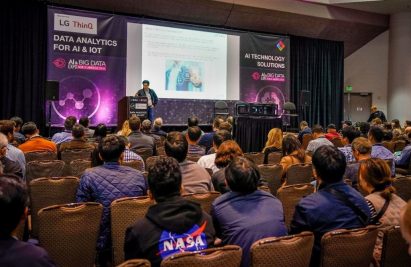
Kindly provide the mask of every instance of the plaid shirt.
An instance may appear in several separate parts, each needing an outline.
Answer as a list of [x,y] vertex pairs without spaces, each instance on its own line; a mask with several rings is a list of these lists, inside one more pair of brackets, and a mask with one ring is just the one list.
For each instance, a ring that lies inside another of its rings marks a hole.
[[134,152],[127,148],[124,151],[124,159],[122,159],[126,162],[134,161],[135,160],[139,160],[143,162],[143,168],[145,168],[144,163],[144,162],[143,158]]

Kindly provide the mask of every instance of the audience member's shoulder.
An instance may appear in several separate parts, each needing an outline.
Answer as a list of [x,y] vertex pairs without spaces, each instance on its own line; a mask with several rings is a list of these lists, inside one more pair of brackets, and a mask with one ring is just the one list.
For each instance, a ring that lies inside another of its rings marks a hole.
[[[42,248],[26,242],[16,240],[15,244],[13,246],[13,253],[11,250],[9,254],[14,253],[19,256],[19,263],[15,266],[27,266],[40,267],[40,266],[44,267],[55,266],[53,262],[49,257],[47,252]],[[1,264],[1,259],[0,262]]]

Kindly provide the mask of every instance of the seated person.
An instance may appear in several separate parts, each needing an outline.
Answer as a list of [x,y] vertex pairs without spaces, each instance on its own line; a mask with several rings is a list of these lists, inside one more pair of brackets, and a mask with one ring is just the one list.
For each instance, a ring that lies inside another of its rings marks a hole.
[[[213,173],[217,172],[219,169],[215,164],[216,153],[212,153],[203,156],[198,160],[197,164],[204,168],[206,168],[211,169]],[[232,138],[231,133],[225,130],[217,130],[213,137],[213,151],[217,151],[219,147],[224,141],[233,139]]]
[[264,153],[264,164],[268,164],[268,157],[270,153],[275,152],[281,152],[282,147],[283,135],[282,130],[278,128],[274,128],[269,131],[267,138],[267,140],[262,152]]
[[344,174],[344,179],[348,179],[351,181],[352,185],[353,188],[358,189],[358,174],[359,166],[361,162],[370,158],[371,158],[371,154],[372,146],[370,142],[366,138],[362,137],[357,137],[352,143],[352,151],[355,161],[356,162],[351,162],[347,165],[346,170]]
[[181,171],[182,177],[182,182],[184,190],[184,193],[203,193],[215,190],[214,189],[210,176],[206,169],[200,166],[195,162],[186,160],[188,149],[188,144],[186,139],[181,132],[170,132],[167,137],[165,144],[165,151],[167,156],[175,158],[179,163]]
[[[182,132],[185,135],[187,132],[189,127],[199,126],[199,120],[197,116],[192,116],[187,119],[187,129]],[[201,137],[204,133],[201,129]]]
[[14,122],[14,139],[16,143],[15,145],[17,146],[25,142],[26,141],[26,137],[20,132],[23,124],[23,120],[19,117],[13,117],[9,119]]
[[327,133],[325,135],[326,138],[331,141],[332,140],[336,138],[341,138],[341,136],[339,134],[336,129],[336,125],[334,124],[329,124],[327,127]]
[[354,139],[360,136],[360,133],[355,127],[351,126],[347,126],[342,129],[342,142],[344,145],[344,147],[337,148],[345,155],[347,163],[355,161],[355,159],[352,152],[352,147],[351,143],[352,143]]
[[8,147],[7,149],[8,144],[8,140],[6,136],[2,133],[0,133],[0,162],[2,163],[3,167],[3,174],[11,175],[15,175],[21,179],[23,179],[23,174],[22,169],[19,163],[8,158],[7,155]]
[[282,152],[283,156],[281,159],[280,164],[283,168],[283,177],[285,177],[287,171],[290,166],[294,164],[307,163],[311,163],[311,158],[301,147],[301,145],[297,138],[293,135],[289,134],[284,137],[282,144]]
[[51,140],[52,141],[58,145],[65,142],[72,140],[72,129],[74,125],[75,125],[77,121],[76,117],[72,116],[68,116],[65,121],[64,124],[64,131],[59,133],[54,134]]
[[19,241],[16,237],[16,231],[20,223],[24,222],[28,213],[28,192],[25,184],[13,179],[4,177],[0,177],[0,262],[0,266],[9,267],[51,267],[55,266],[45,250],[30,243]]
[[224,121],[222,118],[218,117],[214,119],[213,126],[213,131],[211,132],[206,133],[203,135],[202,136],[199,141],[198,144],[206,148],[206,152],[212,147],[213,137],[216,131],[219,130],[220,124],[224,122]]
[[350,186],[343,182],[343,175],[345,171],[346,163],[344,154],[335,147],[326,145],[318,148],[312,158],[314,173],[319,188],[317,192],[305,197],[297,204],[293,218],[290,226],[291,234],[296,234],[305,231],[310,231],[314,233],[315,237],[314,246],[310,266],[319,266],[321,251],[321,238],[327,232],[338,229],[348,229],[361,228],[367,226],[370,220],[371,213],[367,203],[362,195]]
[[100,235],[97,244],[97,248],[100,266],[105,266],[111,255],[110,206],[113,200],[124,197],[132,197],[146,195],[147,191],[145,179],[141,172],[129,167],[120,165],[125,147],[124,143],[115,135],[109,135],[102,140],[99,145],[99,156],[104,160],[104,165],[87,169],[81,177],[79,186],[77,191],[76,198],[77,202],[97,202],[103,204],[103,214],[100,226]]
[[215,232],[212,221],[210,216],[204,212],[199,204],[181,197],[182,187],[182,176],[178,163],[174,158],[162,156],[148,169],[148,175],[149,197],[155,201],[154,205],[150,206],[144,218],[139,219],[136,223],[128,228],[126,232],[124,248],[125,260],[137,258],[143,258],[147,259],[151,262],[151,266],[160,266],[162,260],[167,257],[176,253],[202,250],[213,246],[215,236]]
[[406,206],[405,206],[401,212],[400,217],[400,222],[401,232],[403,237],[406,241],[408,244],[408,254],[411,255],[411,201],[409,201]]
[[298,139],[300,142],[301,144],[303,141],[303,136],[306,134],[311,134],[312,132],[311,128],[309,126],[308,128],[308,123],[305,121],[301,121],[300,124],[300,131],[298,135]]
[[131,132],[128,136],[131,145],[130,147],[132,150],[137,149],[148,149],[152,150],[152,155],[156,155],[156,148],[155,139],[151,136],[146,135],[142,133],[140,129],[141,127],[141,122],[139,118],[137,117],[131,117],[129,120],[129,124],[131,131]]
[[24,178],[25,177],[26,167],[26,162],[24,154],[20,149],[16,148],[13,144],[15,142],[14,137],[15,139],[14,132],[14,122],[10,120],[1,120],[0,123],[0,132],[4,134],[7,138],[8,142],[7,146],[6,157],[12,161],[17,162],[20,166],[23,177]]
[[326,138],[321,125],[315,125],[312,130],[313,141],[312,139],[308,144],[306,151],[312,155],[315,153],[316,149],[317,149],[322,146],[328,145],[329,146],[334,146],[333,143],[332,143]]
[[26,122],[22,127],[22,131],[24,135],[25,135],[27,139],[26,142],[18,146],[19,149],[23,151],[23,153],[42,151],[47,151],[57,153],[57,147],[55,143],[44,138],[39,135],[39,131],[35,123],[33,122]]
[[215,190],[223,194],[229,191],[229,189],[226,183],[225,172],[225,168],[231,163],[234,158],[238,157],[243,156],[243,152],[239,146],[235,141],[231,140],[227,140],[222,143],[219,147],[216,153],[215,162],[216,167],[220,169],[212,175],[212,180]]
[[[369,204],[372,216],[371,221],[372,224],[380,224],[386,226],[392,225],[395,226],[400,224],[400,212],[406,204],[404,200],[395,194],[395,189],[392,185],[393,180],[391,176],[390,168],[384,160],[380,159],[368,159],[361,162],[359,169],[359,184],[362,189],[362,191],[367,193],[366,200]],[[381,259],[382,248],[383,244],[383,234],[382,232],[378,234],[374,251],[374,260],[379,263]]]
[[127,136],[131,133],[131,129],[129,127],[129,120],[125,120],[122,125],[122,126],[121,130],[117,132],[117,135],[122,136],[129,137]]
[[79,124],[83,126],[84,127],[85,137],[87,138],[91,138],[94,134],[94,130],[89,128],[89,124],[90,122],[88,117],[86,115],[85,117],[81,117],[79,120]]
[[250,246],[257,240],[268,237],[277,237],[287,235],[287,230],[284,221],[283,207],[280,201],[270,193],[257,189],[260,179],[260,175],[257,166],[251,161],[244,157],[237,157],[225,168],[225,176],[227,184],[231,191],[219,196],[212,204],[211,213],[216,231],[217,237],[221,239],[223,245],[231,244],[240,246],[243,250],[242,262],[241,266],[250,266]]
[[85,129],[82,125],[78,124],[75,124],[72,129],[72,133],[73,139],[70,141],[61,144],[59,148],[59,158],[61,158],[61,152],[66,151],[64,150],[79,149],[83,149],[94,150],[95,146],[92,144],[87,142],[86,138],[85,137]]
[[188,155],[193,156],[201,156],[205,155],[205,148],[201,146],[198,145],[198,142],[201,136],[201,129],[197,126],[192,126],[194,127],[189,127],[185,135],[186,138],[188,143]]
[[[410,164],[411,156],[411,143],[410,143],[399,153],[395,153],[394,156],[394,161],[396,166],[400,168],[408,169]],[[409,139],[411,139],[411,133],[409,133],[408,136]]]
[[120,140],[125,144],[125,148],[124,153],[123,162],[129,162],[137,160],[141,161],[143,165],[143,169],[145,169],[144,161],[143,158],[134,152],[130,150],[130,143],[126,136],[119,136]]
[[167,133],[161,129],[163,125],[163,121],[161,117],[159,117],[155,119],[153,123],[153,130],[152,128],[151,133],[157,135],[161,137],[166,137],[167,135]]
[[392,162],[391,169],[391,173],[394,177],[395,173],[395,167],[394,156],[392,152],[383,146],[382,142],[384,137],[384,133],[383,129],[377,126],[372,126],[369,131],[368,134],[368,140],[371,142],[372,146],[371,157],[374,158],[379,158],[385,160],[391,160]]
[[141,130],[143,134],[153,137],[155,141],[160,141],[160,136],[157,135],[152,133],[151,131],[152,129],[152,125],[150,120],[147,119],[143,121],[141,126]]

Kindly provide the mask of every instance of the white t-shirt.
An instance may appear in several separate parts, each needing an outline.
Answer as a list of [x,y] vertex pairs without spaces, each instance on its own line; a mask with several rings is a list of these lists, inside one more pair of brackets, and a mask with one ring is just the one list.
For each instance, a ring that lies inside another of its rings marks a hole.
[[208,168],[212,169],[213,173],[217,172],[219,169],[216,167],[215,162],[216,155],[214,152],[213,154],[205,155],[200,158],[197,163],[199,165],[204,168]]

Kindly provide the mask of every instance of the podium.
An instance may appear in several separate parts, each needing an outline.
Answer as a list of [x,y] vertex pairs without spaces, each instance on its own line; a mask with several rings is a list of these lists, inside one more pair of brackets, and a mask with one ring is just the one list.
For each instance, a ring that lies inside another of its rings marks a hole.
[[118,118],[117,123],[120,128],[124,121],[128,120],[133,115],[138,117],[142,120],[146,119],[147,117],[148,100],[147,97],[137,96],[127,96],[123,98],[118,102]]

